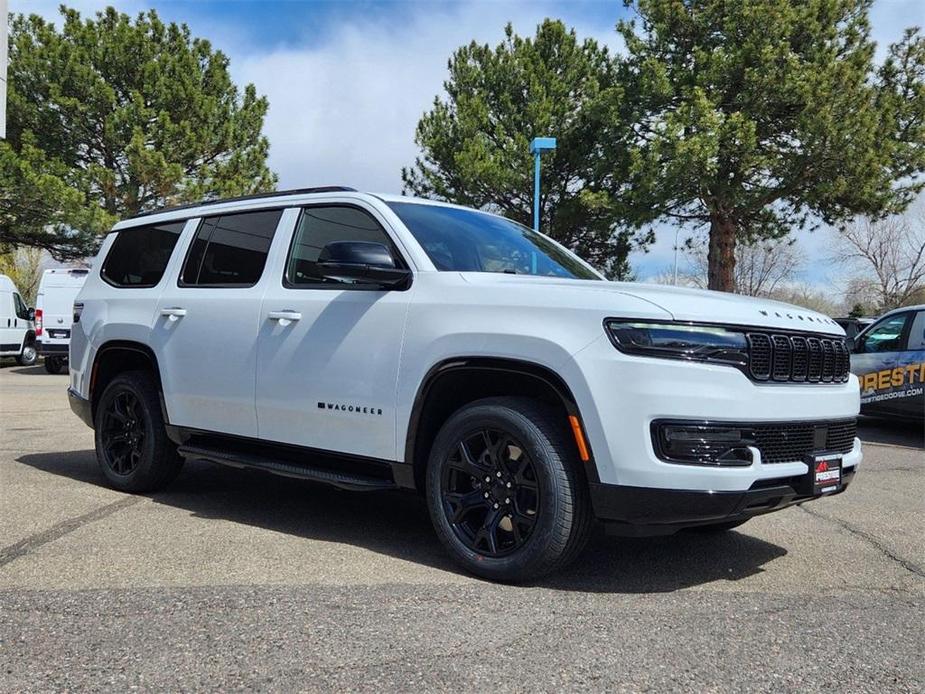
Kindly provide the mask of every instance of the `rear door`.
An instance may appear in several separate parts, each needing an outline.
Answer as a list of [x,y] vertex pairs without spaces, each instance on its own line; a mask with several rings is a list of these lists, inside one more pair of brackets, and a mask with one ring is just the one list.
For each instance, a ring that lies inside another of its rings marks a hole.
[[403,330],[413,289],[391,290],[322,278],[315,265],[325,244],[340,241],[360,241],[386,244],[398,266],[408,266],[385,228],[386,223],[372,207],[358,204],[314,205],[301,210],[283,271],[269,283],[259,316],[257,379],[257,407],[261,439],[381,459],[394,459],[396,449],[395,420],[396,385]]
[[282,209],[223,214],[200,219],[177,278],[171,278],[159,299],[151,341],[160,365],[168,417],[171,424],[199,430],[257,437],[254,382],[257,357],[256,341],[261,299],[269,280],[265,271],[273,239],[282,218]]

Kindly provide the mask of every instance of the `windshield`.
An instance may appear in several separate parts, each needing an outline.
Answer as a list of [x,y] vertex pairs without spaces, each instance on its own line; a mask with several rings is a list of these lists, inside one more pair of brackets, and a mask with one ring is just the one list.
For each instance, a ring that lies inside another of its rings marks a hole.
[[518,223],[503,218],[473,210],[406,202],[388,202],[389,207],[396,213],[425,251],[438,270],[508,273],[599,280],[598,276],[579,261],[541,235]]

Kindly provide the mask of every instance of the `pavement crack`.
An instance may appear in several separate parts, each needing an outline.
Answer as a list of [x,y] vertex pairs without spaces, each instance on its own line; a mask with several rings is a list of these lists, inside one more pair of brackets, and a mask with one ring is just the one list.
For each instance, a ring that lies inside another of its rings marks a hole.
[[888,558],[908,571],[921,578],[925,578],[925,569],[897,554],[877,538],[851,523],[808,509],[801,504],[798,508],[809,515],[834,523],[853,535],[860,538],[868,543]]
[[142,501],[144,497],[128,496],[115,502],[103,506],[82,515],[59,522],[47,530],[31,535],[20,541],[0,549],[0,568],[15,560],[88,524],[102,519]]

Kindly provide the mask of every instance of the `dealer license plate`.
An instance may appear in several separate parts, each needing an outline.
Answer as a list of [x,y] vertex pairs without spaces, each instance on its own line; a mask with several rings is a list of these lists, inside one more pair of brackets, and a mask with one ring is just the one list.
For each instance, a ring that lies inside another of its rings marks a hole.
[[812,482],[813,496],[829,494],[842,490],[842,456],[838,454],[825,454],[808,455],[809,476]]

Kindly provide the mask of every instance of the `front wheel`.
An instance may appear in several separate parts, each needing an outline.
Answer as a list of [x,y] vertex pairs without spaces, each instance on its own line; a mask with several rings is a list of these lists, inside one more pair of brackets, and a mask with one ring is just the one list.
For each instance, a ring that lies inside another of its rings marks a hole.
[[428,462],[426,492],[431,518],[440,540],[458,563],[474,574],[500,581],[526,581],[561,568],[576,556],[587,542],[592,519],[587,485],[564,420],[557,411],[529,398],[487,398],[467,405],[450,417],[437,435]]
[[21,352],[17,358],[17,363],[21,366],[31,366],[35,364],[37,359],[37,351],[34,343],[26,343],[23,347]]

